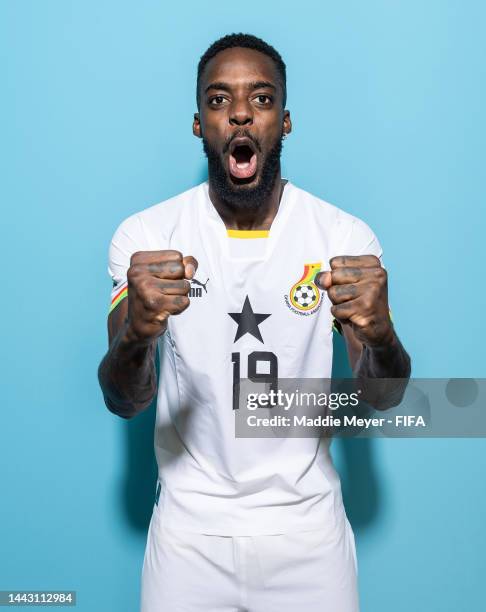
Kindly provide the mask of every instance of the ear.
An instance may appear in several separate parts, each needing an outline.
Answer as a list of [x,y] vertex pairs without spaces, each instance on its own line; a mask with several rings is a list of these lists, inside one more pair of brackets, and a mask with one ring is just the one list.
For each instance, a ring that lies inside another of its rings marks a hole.
[[193,128],[193,133],[196,137],[201,138],[201,127],[199,113],[194,113]]
[[290,116],[290,112],[288,110],[284,110],[283,124],[282,129],[282,133],[286,135],[290,134],[292,130],[292,124]]

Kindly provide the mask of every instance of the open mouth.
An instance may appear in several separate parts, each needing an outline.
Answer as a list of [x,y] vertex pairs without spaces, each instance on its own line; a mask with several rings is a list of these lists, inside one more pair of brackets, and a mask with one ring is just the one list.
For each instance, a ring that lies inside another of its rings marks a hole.
[[256,173],[257,167],[257,157],[255,145],[249,138],[237,138],[233,140],[230,148],[229,161],[229,170],[231,175],[238,179],[247,179],[251,177]]

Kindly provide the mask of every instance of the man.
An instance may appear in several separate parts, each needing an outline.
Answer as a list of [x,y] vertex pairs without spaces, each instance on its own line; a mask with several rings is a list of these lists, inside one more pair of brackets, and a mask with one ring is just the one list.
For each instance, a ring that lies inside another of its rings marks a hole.
[[[155,447],[159,473],[142,574],[141,612],[249,610],[253,612],[289,611],[354,612],[358,610],[356,553],[353,534],[343,506],[339,478],[333,467],[327,438],[235,438],[234,412],[237,408],[240,379],[265,374],[285,378],[331,378],[333,321],[341,328],[355,375],[364,378],[408,378],[411,363],[397,336],[389,315],[386,272],[381,265],[382,250],[375,235],[364,222],[294,186],[280,175],[281,142],[293,128],[286,102],[286,67],[276,50],[253,35],[233,34],[213,43],[199,61],[193,134],[202,140],[208,163],[208,181],[126,219],[115,232],[110,249],[109,271],[114,283],[109,320],[109,350],[100,365],[99,378],[107,407],[121,417],[130,418],[147,408],[157,393]],[[156,381],[155,351],[159,351],[161,373]]]

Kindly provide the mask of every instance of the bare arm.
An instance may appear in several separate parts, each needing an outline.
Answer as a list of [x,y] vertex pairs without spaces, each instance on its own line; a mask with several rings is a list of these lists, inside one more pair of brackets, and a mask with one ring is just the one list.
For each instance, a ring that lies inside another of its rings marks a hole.
[[168,251],[157,251],[137,252],[132,255],[129,268],[127,272],[128,294],[109,315],[108,322],[109,348],[98,369],[98,377],[106,405],[110,411],[124,418],[131,418],[149,406],[155,395],[157,388],[155,361],[158,337],[165,333],[169,316],[176,315],[184,311],[189,305],[188,293],[190,288],[190,281],[197,267],[197,261],[192,257],[183,258],[181,252]]
[[364,396],[376,409],[384,409],[397,405],[402,399],[411,370],[410,358],[399,340],[389,316],[387,274],[377,257],[372,255],[334,257],[330,261],[331,270],[320,274],[316,280],[320,287],[326,290],[332,303],[331,312],[341,325],[346,342],[349,359],[355,377],[362,382]]
[[384,410],[399,405],[403,398],[411,372],[411,359],[394,331],[389,343],[380,347],[370,347],[360,342],[349,325],[342,325],[351,367],[360,387],[363,399],[374,408],[378,410]]
[[349,324],[342,324],[342,328],[346,343],[349,360],[353,372],[357,377],[370,378],[406,378],[410,377],[411,369],[411,360],[400,341],[393,328],[388,343],[380,347],[369,347],[358,340],[352,328]]
[[133,335],[128,324],[128,302],[125,298],[110,314],[108,320],[109,350],[101,362],[98,371],[98,377],[106,405],[110,411],[124,418],[130,418],[150,405],[157,390],[155,360],[157,340],[153,339],[147,342],[142,342]]

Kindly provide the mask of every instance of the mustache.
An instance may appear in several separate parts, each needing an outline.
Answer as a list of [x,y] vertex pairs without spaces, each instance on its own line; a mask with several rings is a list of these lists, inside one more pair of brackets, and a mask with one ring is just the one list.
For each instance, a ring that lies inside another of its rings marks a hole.
[[222,149],[223,154],[227,153],[231,145],[232,141],[236,138],[245,137],[252,141],[256,148],[258,152],[261,152],[261,147],[259,141],[251,133],[246,130],[241,130],[236,132],[229,137],[225,142]]

